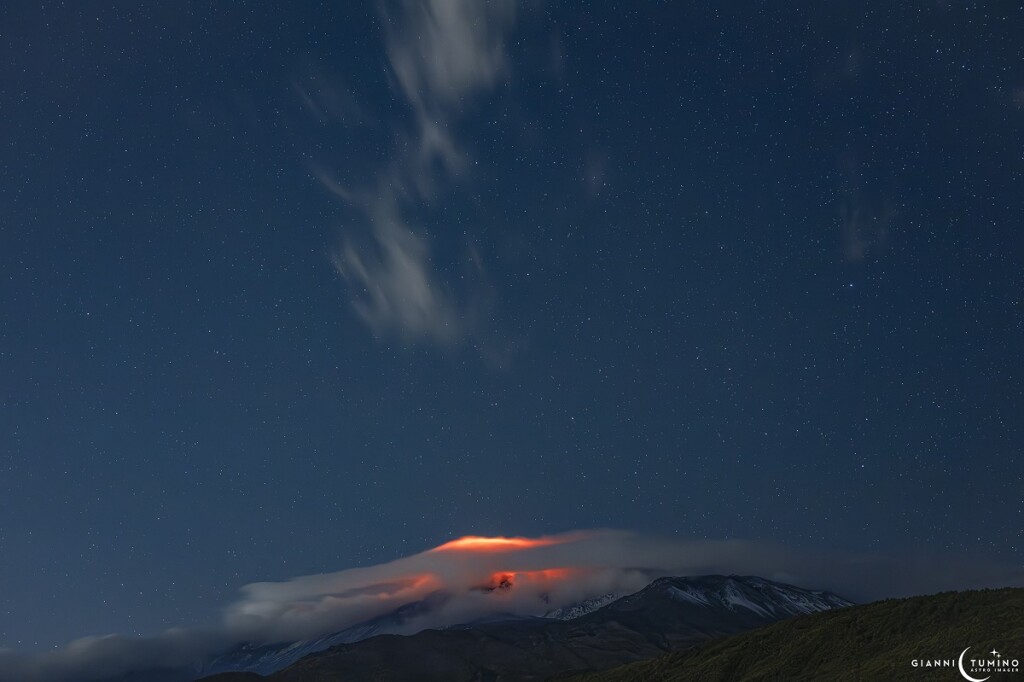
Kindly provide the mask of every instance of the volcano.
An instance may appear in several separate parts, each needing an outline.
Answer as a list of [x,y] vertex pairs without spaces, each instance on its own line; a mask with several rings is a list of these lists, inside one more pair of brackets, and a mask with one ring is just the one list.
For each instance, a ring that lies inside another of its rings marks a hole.
[[611,596],[559,608],[548,617],[513,617],[419,632],[408,636],[385,633],[401,630],[411,619],[444,605],[443,595],[407,605],[391,614],[322,638],[272,647],[240,648],[205,664],[203,673],[231,670],[262,673],[275,682],[299,682],[312,679],[379,680],[527,680],[608,668],[678,650],[715,638],[758,628],[787,618],[850,606],[851,602],[829,592],[809,590],[760,578],[714,575],[688,578],[660,578],[638,593],[615,599]]

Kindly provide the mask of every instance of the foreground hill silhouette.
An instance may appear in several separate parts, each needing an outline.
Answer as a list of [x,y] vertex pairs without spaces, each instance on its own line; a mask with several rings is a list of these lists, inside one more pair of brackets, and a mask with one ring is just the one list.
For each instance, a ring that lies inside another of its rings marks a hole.
[[[817,680],[914,681],[962,679],[956,668],[938,670],[911,666],[912,659],[956,659],[966,647],[971,647],[967,660],[974,656],[990,658],[989,650],[1024,662],[1024,589],[1003,589],[941,594],[897,600],[889,600],[793,618],[757,630],[713,641],[690,649],[596,673],[583,674],[570,678],[572,682],[709,681],[752,682]],[[1024,679],[1024,673],[997,675],[992,679]]]

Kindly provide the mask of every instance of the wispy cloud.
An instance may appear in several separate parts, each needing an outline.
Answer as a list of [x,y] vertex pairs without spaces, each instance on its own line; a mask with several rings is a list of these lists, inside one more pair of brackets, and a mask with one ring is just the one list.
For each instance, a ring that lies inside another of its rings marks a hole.
[[[514,0],[418,0],[406,0],[382,5],[386,49],[396,88],[414,113],[415,131],[410,142],[403,131],[396,132],[396,154],[391,163],[358,192],[345,188],[321,168],[314,173],[327,189],[361,211],[371,239],[361,241],[349,235],[331,257],[334,265],[353,290],[353,304],[360,317],[378,334],[393,333],[407,341],[429,341],[450,346],[474,331],[466,300],[453,295],[431,258],[431,236],[416,228],[410,216],[433,200],[438,186],[466,170],[466,155],[456,137],[459,120],[478,93],[494,87],[507,69],[505,37],[515,21],[516,6]],[[319,118],[322,107],[302,89],[303,103]]]
[[925,554],[833,553],[798,551],[775,545],[745,541],[686,541],[612,530],[594,530],[530,539],[460,541],[382,564],[276,582],[253,583],[242,588],[242,598],[227,609],[223,623],[216,628],[173,630],[149,639],[112,636],[83,638],[60,650],[30,657],[0,650],[0,680],[56,682],[161,666],[186,665],[235,643],[290,641],[333,632],[432,595],[444,594],[435,607],[405,625],[409,631],[464,622],[493,613],[540,615],[555,607],[612,592],[623,593],[639,590],[655,578],[668,575],[753,574],[814,589],[827,589],[858,601],[958,589],[1024,585],[1024,570],[977,557],[955,557]]
[[890,227],[895,214],[893,206],[869,194],[863,187],[862,172],[862,164],[855,154],[848,154],[845,161],[846,180],[841,189],[842,200],[839,206],[839,216],[841,225],[843,253],[846,260],[853,263],[861,262],[870,256],[877,257],[887,246],[890,234]]
[[515,21],[516,3],[512,0],[494,0],[487,2],[476,0],[406,0],[384,6],[387,31],[387,48],[390,64],[403,94],[415,110],[419,126],[421,162],[426,167],[435,160],[439,160],[451,171],[458,169],[461,161],[453,131],[457,117],[478,91],[490,89],[508,68],[504,37]]
[[169,630],[155,637],[133,637],[110,635],[80,638],[61,649],[33,655],[22,654],[9,650],[0,649],[0,680],[7,682],[77,682],[118,676],[130,671],[151,670],[163,668],[178,668],[230,645],[232,641],[222,628],[210,629]]
[[323,125],[334,123],[350,127],[365,123],[367,115],[343,80],[336,76],[329,75],[315,64],[291,81],[291,88],[307,112]]
[[344,277],[353,291],[353,306],[362,319],[378,334],[393,332],[411,341],[428,339],[446,346],[462,336],[466,323],[465,315],[452,294],[443,287],[431,270],[428,245],[424,236],[418,235],[402,220],[396,202],[377,198],[367,211],[374,243],[371,248],[358,248],[353,241],[347,241],[331,258],[338,273]]

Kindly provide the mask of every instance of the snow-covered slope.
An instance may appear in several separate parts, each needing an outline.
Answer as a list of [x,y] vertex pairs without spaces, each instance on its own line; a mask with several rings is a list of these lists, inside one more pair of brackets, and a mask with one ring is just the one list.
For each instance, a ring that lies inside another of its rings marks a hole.
[[609,593],[596,598],[585,600],[580,602],[552,610],[544,614],[544,618],[560,620],[570,620],[578,618],[588,614],[604,606],[613,602],[622,596],[615,593]]
[[638,606],[665,598],[694,605],[708,610],[749,611],[759,617],[773,620],[849,606],[853,603],[829,592],[809,590],[756,577],[732,575],[658,579],[642,591],[624,598],[613,606],[628,608],[632,605]]

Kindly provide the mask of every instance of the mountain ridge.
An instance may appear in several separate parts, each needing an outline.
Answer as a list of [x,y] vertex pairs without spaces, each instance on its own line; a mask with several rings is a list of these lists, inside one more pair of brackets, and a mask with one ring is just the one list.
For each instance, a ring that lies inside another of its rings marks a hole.
[[[700,644],[690,649],[602,671],[584,673],[567,678],[564,682],[635,682],[660,681],[697,682],[725,679],[746,682],[835,680],[839,682],[861,680],[919,681],[936,679],[933,668],[924,664],[937,659],[955,664],[958,654],[967,647],[979,647],[975,651],[996,651],[1012,660],[1024,661],[1024,588],[1007,589],[950,592],[899,599],[888,599],[843,609],[821,612],[775,623],[759,629]],[[961,679],[955,667],[949,665],[941,679]],[[988,673],[982,672],[974,676],[984,679]]]
[[[656,656],[718,637],[756,628],[794,615],[850,606],[851,602],[826,591],[805,589],[752,576],[709,575],[686,578],[661,578],[635,593],[616,599],[570,620],[536,618],[497,621],[465,627],[426,630],[412,635],[378,635],[358,642],[342,644],[306,656],[265,678],[274,682],[298,682],[311,679],[380,680],[494,680],[536,680],[590,670],[600,670]],[[207,681],[232,679],[227,677],[203,678]]]

